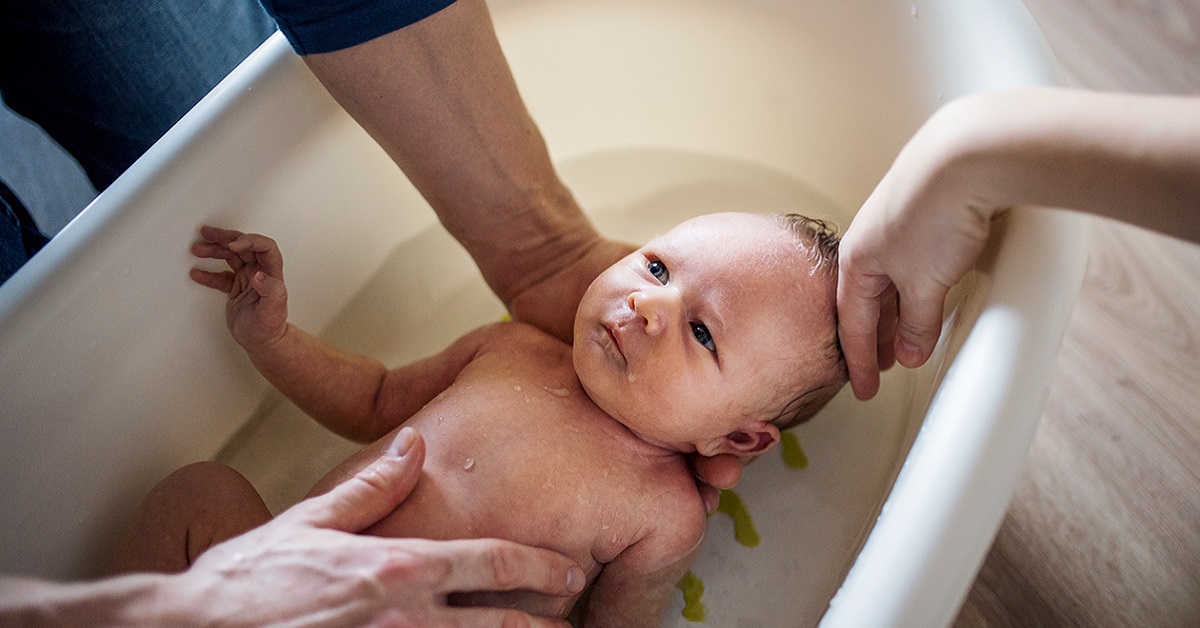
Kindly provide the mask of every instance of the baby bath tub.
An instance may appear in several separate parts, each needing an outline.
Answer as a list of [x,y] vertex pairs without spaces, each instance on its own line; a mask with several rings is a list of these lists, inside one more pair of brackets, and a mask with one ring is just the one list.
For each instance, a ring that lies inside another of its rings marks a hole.
[[[343,346],[395,363],[433,352],[461,333],[503,314],[461,249],[441,230],[432,212],[375,144],[332,101],[278,35],[253,55],[0,290],[0,477],[0,569],[63,579],[95,575],[140,497],[155,482],[181,464],[215,456],[245,472],[278,510],[355,447],[328,435],[274,393],[255,373],[224,329],[221,296],[190,283],[188,245],[203,222],[276,236],[287,258],[292,320]],[[497,0],[492,6],[497,29],[523,93],[566,180],[605,233],[639,242],[690,214],[731,209],[803,212],[847,224],[906,139],[944,101],[974,90],[1057,81],[1053,63],[1028,15],[1015,0],[828,2],[785,0],[611,0],[604,2]],[[792,469],[774,454],[749,467],[738,490],[762,541],[756,548],[736,542],[731,518],[715,514],[693,573],[704,582],[708,624],[721,626],[936,625],[951,620],[1002,518],[1033,435],[1065,322],[1081,276],[1086,222],[1075,215],[1016,211],[1000,221],[992,250],[953,295],[943,340],[929,366],[886,373],[881,394],[869,403],[855,402],[848,390],[796,434],[808,457],[808,468]],[[665,622],[683,626],[681,595]]]

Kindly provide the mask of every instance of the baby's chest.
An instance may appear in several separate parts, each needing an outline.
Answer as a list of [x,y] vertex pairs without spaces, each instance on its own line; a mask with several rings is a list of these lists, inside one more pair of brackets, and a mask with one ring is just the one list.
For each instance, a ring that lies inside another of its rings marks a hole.
[[[579,560],[607,562],[641,533],[651,504],[647,501],[654,474],[611,447],[612,437],[570,412],[569,396],[560,396],[562,391],[517,384],[509,387],[516,403],[487,404],[487,414],[469,422],[447,419],[481,411],[448,403],[429,407],[428,428],[420,427],[428,445],[424,476],[411,498],[393,515],[394,532],[405,531],[432,538],[502,538],[558,550]],[[491,390],[492,395],[508,394],[502,390]]]

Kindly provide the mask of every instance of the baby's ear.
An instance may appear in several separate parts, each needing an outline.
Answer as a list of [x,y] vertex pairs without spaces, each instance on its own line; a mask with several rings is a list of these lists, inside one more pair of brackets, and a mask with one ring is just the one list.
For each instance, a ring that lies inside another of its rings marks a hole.
[[769,449],[780,440],[780,432],[776,426],[767,422],[757,421],[746,425],[722,437],[715,438],[697,444],[697,452],[702,455],[711,457],[720,454],[730,454],[743,459],[755,457]]

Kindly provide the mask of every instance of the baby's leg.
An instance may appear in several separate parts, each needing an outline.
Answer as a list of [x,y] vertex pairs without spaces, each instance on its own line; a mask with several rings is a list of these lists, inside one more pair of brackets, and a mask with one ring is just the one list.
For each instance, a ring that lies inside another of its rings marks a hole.
[[224,465],[211,462],[201,462],[184,467],[158,483],[145,498],[134,517],[130,530],[118,545],[109,568],[111,574],[135,572],[178,572],[187,569],[200,554],[210,547],[256,527],[271,519],[270,512],[252,485],[238,472]]

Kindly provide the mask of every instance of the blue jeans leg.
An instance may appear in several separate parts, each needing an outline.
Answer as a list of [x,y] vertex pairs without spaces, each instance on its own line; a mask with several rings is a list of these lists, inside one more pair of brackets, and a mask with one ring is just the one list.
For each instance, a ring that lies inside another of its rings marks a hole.
[[10,108],[37,123],[80,162],[97,190],[103,190],[218,82],[276,29],[256,0],[39,0],[11,2],[0,13],[0,93]]
[[47,242],[47,238],[39,231],[25,207],[4,183],[0,180],[0,283],[4,282],[14,273]]

